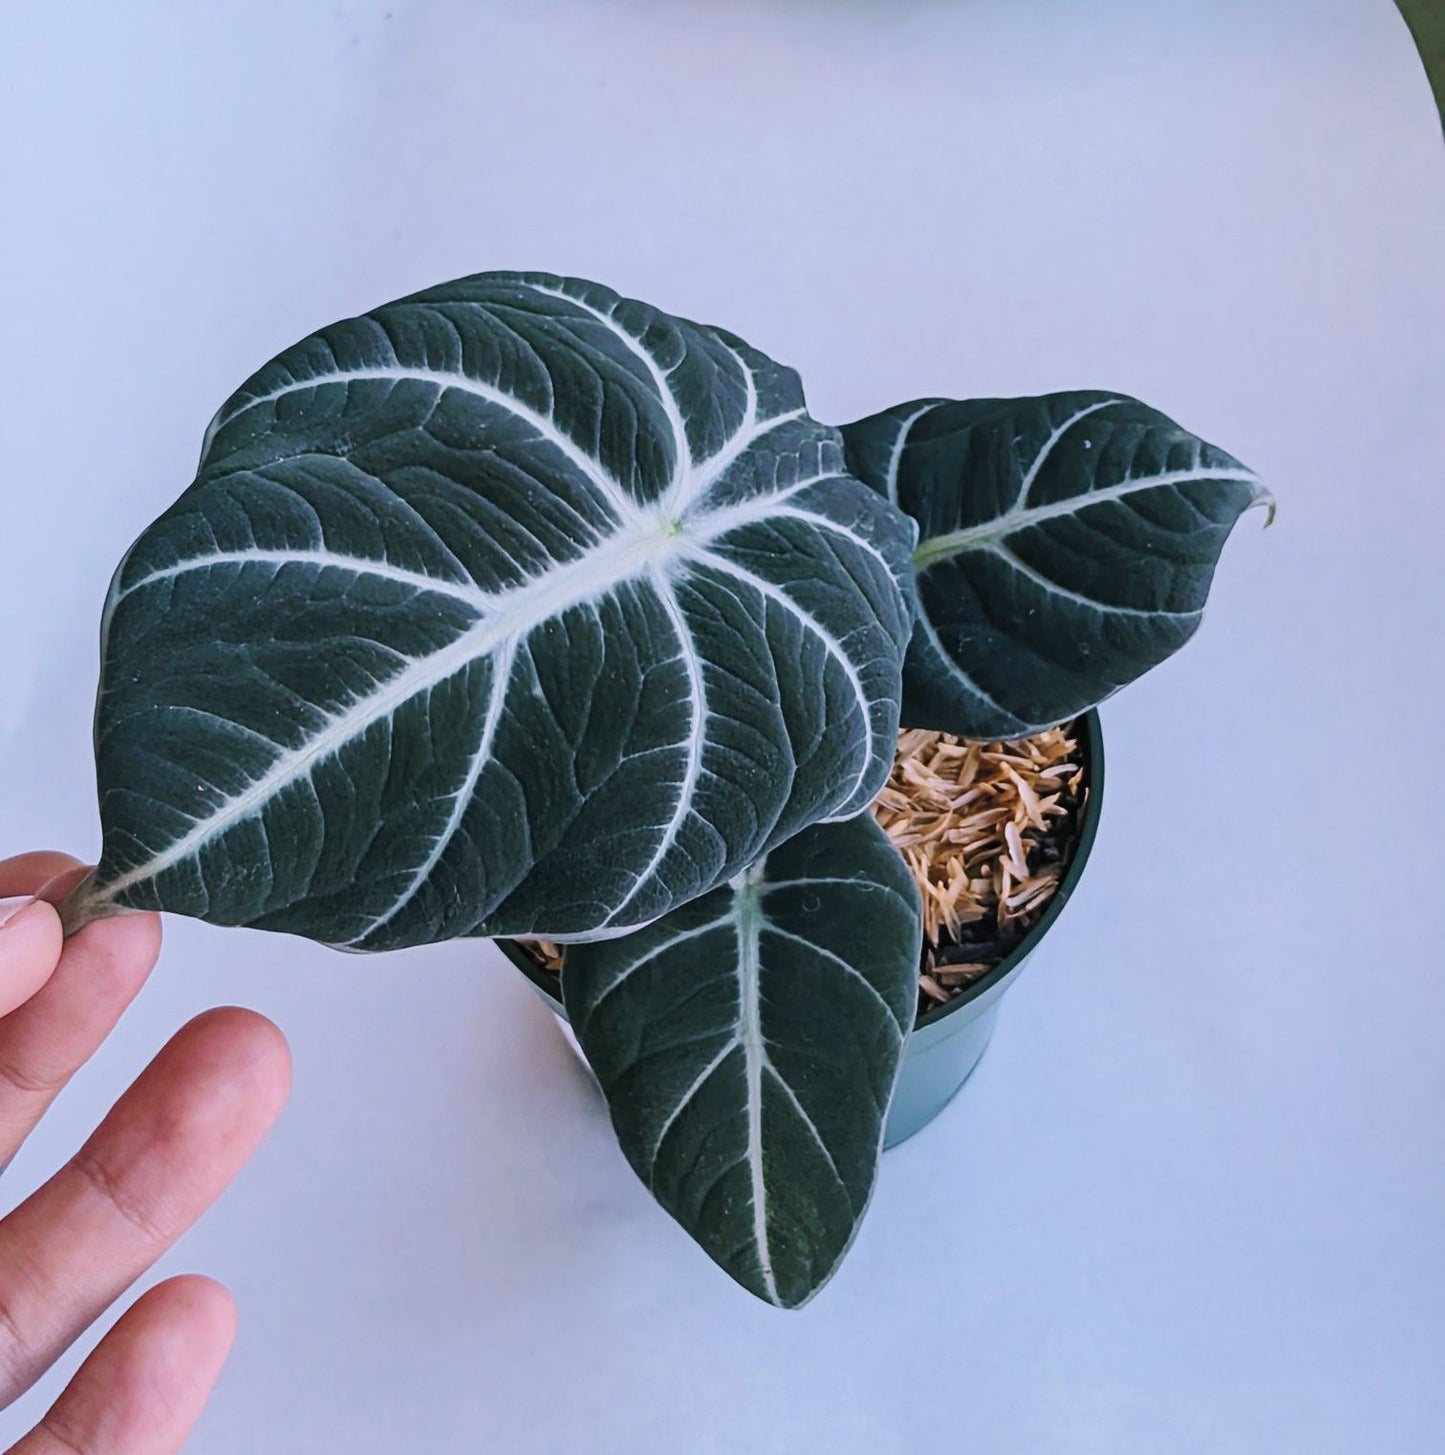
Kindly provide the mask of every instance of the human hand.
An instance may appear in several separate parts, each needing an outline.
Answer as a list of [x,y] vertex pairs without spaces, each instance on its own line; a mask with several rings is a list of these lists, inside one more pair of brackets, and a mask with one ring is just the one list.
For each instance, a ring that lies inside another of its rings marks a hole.
[[[222,1009],[198,1017],[176,1035],[124,1095],[74,1160],[0,1222],[0,1411],[19,1397],[214,1201],[243,1166],[278,1116],[290,1088],[290,1057],[282,1035],[269,1021],[246,1010]],[[0,863],[0,1167],[8,1163],[65,1083],[102,1043],[150,973],[161,945],[159,917],[139,913],[98,921],[63,942],[59,916],[46,900],[59,900],[85,870],[67,855],[34,852]],[[159,1285],[136,1302],[101,1342],[41,1424],[7,1455],[170,1455],[184,1442],[212,1389],[231,1346],[236,1315],[228,1293],[209,1279],[180,1276]],[[34,903],[4,901],[44,893]]]

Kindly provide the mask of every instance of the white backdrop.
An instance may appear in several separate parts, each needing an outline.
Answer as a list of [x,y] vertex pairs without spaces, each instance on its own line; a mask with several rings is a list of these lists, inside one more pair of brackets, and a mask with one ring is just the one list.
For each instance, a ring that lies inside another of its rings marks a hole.
[[[769,1312],[729,1284],[651,1204],[611,1143],[601,1107],[531,993],[490,947],[459,943],[372,960],[175,921],[154,983],[4,1180],[9,1201],[46,1176],[176,1025],[216,1000],[249,1003],[280,1021],[297,1053],[294,1105],[252,1169],[161,1271],[215,1272],[241,1299],[242,1341],[194,1447],[201,1452],[587,1452],[988,1452],[1434,1452],[1445,1420],[1445,972],[1440,783],[1445,320],[1445,148],[1409,38],[1387,0],[1020,0],[724,3],[133,3],[13,6],[0,17],[0,850],[98,847],[88,740],[98,611],[111,568],[133,535],[187,484],[205,422],[252,367],[314,326],[440,279],[489,266],[570,270],[735,331],[801,370],[815,414],[839,422],[905,397],[1107,387],[1140,394],[1261,470],[1282,504],[1274,530],[1242,522],[1197,642],[1105,710],[1111,769],[1099,844],[1079,896],[1007,1005],[998,1040],[970,1090],[934,1128],[889,1156],[869,1224],[836,1283],[801,1316]],[[0,1421],[0,1446],[37,1415],[75,1359]]]

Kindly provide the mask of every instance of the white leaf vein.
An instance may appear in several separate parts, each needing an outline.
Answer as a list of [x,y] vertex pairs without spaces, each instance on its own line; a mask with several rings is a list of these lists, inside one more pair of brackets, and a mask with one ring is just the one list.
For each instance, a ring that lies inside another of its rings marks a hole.
[[461,583],[396,566],[387,561],[353,556],[317,548],[278,549],[249,548],[216,552],[186,559],[153,571],[127,584],[116,596],[116,604],[138,591],[192,573],[231,566],[240,568],[256,565],[271,565],[278,568],[295,565],[337,570],[387,581],[417,592],[449,596],[465,603],[481,614],[489,611],[497,598],[484,592],[472,582]]
[[966,550],[985,545],[1060,517],[1074,516],[1101,504],[1125,500],[1132,495],[1161,488],[1208,481],[1234,481],[1259,487],[1258,477],[1244,468],[1198,467],[1132,478],[1076,496],[1039,506],[1015,507],[990,521],[933,537],[923,543],[915,554],[915,564],[921,569]]
[[591,482],[613,512],[617,524],[638,521],[639,509],[620,482],[603,468],[600,462],[563,431],[551,416],[540,413],[506,391],[464,373],[405,365],[364,367],[339,370],[295,381],[244,401],[216,427],[224,427],[254,409],[302,391],[366,381],[415,382],[429,383],[440,389],[457,389],[505,410],[530,426],[538,437],[564,457]]

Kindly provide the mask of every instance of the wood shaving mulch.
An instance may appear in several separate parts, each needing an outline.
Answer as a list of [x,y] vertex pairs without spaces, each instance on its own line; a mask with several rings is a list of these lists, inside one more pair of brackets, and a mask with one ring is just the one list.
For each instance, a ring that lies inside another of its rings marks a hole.
[[[1082,756],[1072,723],[1014,742],[976,743],[926,729],[901,731],[892,775],[873,807],[874,815],[913,872],[924,902],[924,938],[920,980],[919,1015],[949,1000],[1001,963],[1039,919],[1060,883],[1076,843],[1081,812],[1087,799]],[[556,945],[539,939],[525,946],[545,969],[560,974],[563,954]]]
[[562,968],[562,953],[558,946],[547,940],[521,941],[520,943],[546,971],[560,975]]
[[1014,742],[976,743],[929,730],[911,729],[901,732],[893,773],[874,805],[874,815],[913,872],[922,894],[924,910],[923,962],[920,969],[920,1013],[948,1001],[1004,960],[1039,918],[1058,887],[1071,855],[1086,794],[1082,756],[1072,723]]

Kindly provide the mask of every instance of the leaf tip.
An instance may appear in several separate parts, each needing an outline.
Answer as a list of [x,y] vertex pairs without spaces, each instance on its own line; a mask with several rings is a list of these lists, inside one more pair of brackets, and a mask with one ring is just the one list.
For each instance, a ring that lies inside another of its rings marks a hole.
[[1246,509],[1263,508],[1266,513],[1262,529],[1268,529],[1275,521],[1277,510],[1277,503],[1271,491],[1257,479],[1254,482],[1254,495]]

